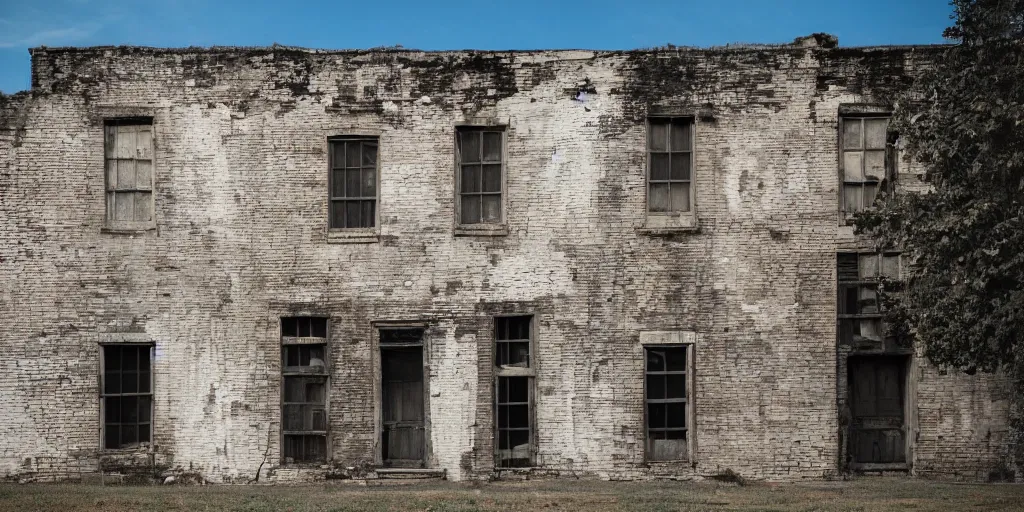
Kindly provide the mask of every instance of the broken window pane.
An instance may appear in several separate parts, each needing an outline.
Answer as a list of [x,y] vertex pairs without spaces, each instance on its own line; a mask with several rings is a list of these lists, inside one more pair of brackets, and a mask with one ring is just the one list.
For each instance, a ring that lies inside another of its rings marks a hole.
[[[322,434],[327,430],[326,410],[327,390],[326,343],[294,344],[282,345],[282,407],[281,414],[282,428],[285,432],[283,454],[286,463],[307,462],[320,462],[326,459],[326,435]],[[282,336],[327,338],[327,319],[322,317],[291,317],[282,319]]]
[[531,465],[532,457],[531,435],[532,427],[532,405],[529,400],[529,391],[532,381],[530,377],[498,377],[497,382],[496,422],[497,428],[497,463],[499,467],[521,467]]
[[843,186],[845,212],[853,214],[852,213],[863,209],[863,186],[860,184],[847,184]]
[[877,151],[866,151],[864,155],[864,179],[868,181],[882,181],[885,177],[885,151],[881,150]]
[[646,347],[646,377],[645,392],[646,410],[647,456],[652,460],[673,460],[687,457],[687,449],[685,444],[687,423],[687,346],[663,346],[661,347]]

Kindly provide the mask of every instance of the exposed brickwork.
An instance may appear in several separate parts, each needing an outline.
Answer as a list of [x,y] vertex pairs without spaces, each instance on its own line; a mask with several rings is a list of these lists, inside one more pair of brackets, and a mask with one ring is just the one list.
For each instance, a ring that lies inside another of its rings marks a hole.
[[[219,482],[261,481],[324,477],[325,471],[280,466],[280,357],[278,317],[321,313],[331,317],[329,410],[333,461],[340,467],[372,465],[376,452],[373,320],[427,321],[430,463],[457,479],[488,477],[493,471],[492,314],[536,314],[538,466],[560,473],[607,478],[701,478],[730,470],[749,479],[823,478],[840,471],[836,326],[836,250],[859,242],[838,223],[837,122],[840,103],[884,103],[938,53],[935,47],[832,49],[812,45],[623,52],[549,51],[503,53],[383,51],[320,52],[282,48],[179,49],[107,48],[33,50],[33,93],[0,101],[0,392],[0,476],[58,478],[141,460],[115,454],[99,461],[98,344],[114,332],[134,332],[155,342],[155,454],[142,472],[185,471]],[[913,464],[922,472],[979,477],[996,464],[1005,428],[1005,399],[989,379],[944,376],[924,367],[916,390],[920,429]],[[640,331],[696,332],[696,454],[688,464],[645,464],[643,446],[643,354]],[[700,231],[661,236],[645,235],[645,115],[655,110],[696,116],[696,205]],[[154,117],[157,229],[132,235],[104,232],[103,118],[135,114]],[[507,236],[454,236],[454,125],[481,119],[507,124]],[[326,137],[348,133],[380,133],[380,242],[328,244]]]

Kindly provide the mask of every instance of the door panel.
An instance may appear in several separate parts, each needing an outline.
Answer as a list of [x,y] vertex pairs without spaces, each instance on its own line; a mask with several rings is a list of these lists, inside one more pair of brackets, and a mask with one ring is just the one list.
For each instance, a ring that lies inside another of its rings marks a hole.
[[850,437],[850,451],[854,463],[906,463],[904,403],[907,357],[880,356],[851,358],[848,364],[851,414]]
[[397,466],[422,466],[425,451],[424,422],[424,399],[422,347],[405,347],[391,349],[381,348],[382,374],[382,416],[383,424],[382,455],[386,465]]

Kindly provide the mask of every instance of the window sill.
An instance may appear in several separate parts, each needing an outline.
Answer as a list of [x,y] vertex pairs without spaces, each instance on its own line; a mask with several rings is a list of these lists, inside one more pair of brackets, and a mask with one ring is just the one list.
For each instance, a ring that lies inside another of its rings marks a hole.
[[469,224],[471,225],[460,225],[456,227],[454,232],[455,236],[507,236],[509,232],[507,225],[483,224],[475,225]]
[[101,228],[101,233],[114,234],[120,234],[133,235],[155,230],[156,226],[155,222],[133,223],[109,223]]
[[332,244],[348,244],[377,243],[379,240],[379,235],[376,229],[329,229],[327,233],[327,243]]
[[683,233],[700,233],[700,227],[694,211],[680,213],[668,213],[664,214],[650,213],[647,214],[643,225],[635,229],[640,234],[655,236],[662,236]]

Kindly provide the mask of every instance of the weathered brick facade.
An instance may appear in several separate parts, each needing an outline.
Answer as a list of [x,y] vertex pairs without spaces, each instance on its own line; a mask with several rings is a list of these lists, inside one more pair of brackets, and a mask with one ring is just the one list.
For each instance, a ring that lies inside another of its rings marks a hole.
[[[281,464],[281,316],[329,316],[329,429],[333,467],[373,465],[378,454],[375,321],[426,323],[429,464],[460,480],[494,475],[493,314],[535,314],[537,467],[561,474],[604,478],[705,477],[729,471],[754,479],[822,478],[844,471],[839,406],[845,395],[845,352],[837,345],[836,252],[870,245],[838,221],[837,123],[841,104],[886,104],[940,53],[938,47],[837,48],[821,37],[786,46],[628,51],[425,52],[398,50],[319,51],[285,48],[160,49],[129,47],[33,49],[33,91],[0,98],[0,476],[47,479],[131,466],[194,472],[215,483],[319,478],[324,468],[294,468]],[[1007,396],[993,377],[944,375],[915,357],[909,393],[913,473],[977,479],[998,468],[1004,448]],[[668,332],[694,343],[694,450],[688,463],[645,462],[643,332]],[[154,342],[153,450],[129,454],[100,451],[100,343]],[[694,116],[697,230],[645,230],[646,116],[656,111]],[[127,233],[104,230],[104,119],[139,115],[153,117],[156,229]],[[506,234],[466,235],[455,229],[455,126],[470,122],[506,126]],[[369,243],[336,243],[327,230],[328,136],[379,134],[379,238]],[[905,162],[900,181],[914,187],[914,167]]]

